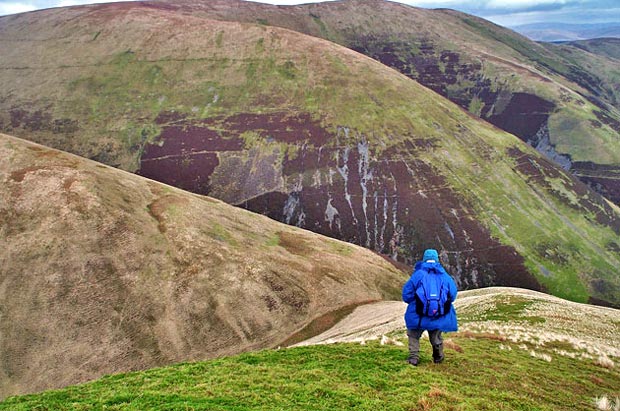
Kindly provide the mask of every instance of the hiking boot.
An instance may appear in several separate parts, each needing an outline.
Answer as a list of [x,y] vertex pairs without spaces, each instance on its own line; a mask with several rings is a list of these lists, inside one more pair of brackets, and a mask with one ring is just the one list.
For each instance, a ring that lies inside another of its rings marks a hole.
[[417,366],[419,362],[418,358],[409,358],[407,361],[410,365],[415,366]]
[[443,350],[443,346],[444,345],[440,344],[439,345],[433,346],[433,359],[434,363],[439,363],[443,362],[444,358]]

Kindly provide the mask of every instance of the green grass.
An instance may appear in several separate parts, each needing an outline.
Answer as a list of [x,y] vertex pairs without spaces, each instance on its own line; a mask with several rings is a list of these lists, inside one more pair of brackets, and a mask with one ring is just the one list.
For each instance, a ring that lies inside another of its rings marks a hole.
[[[532,357],[528,351],[506,343],[475,335],[454,337],[451,346],[456,349],[446,348],[446,361],[439,365],[432,364],[429,343],[423,340],[420,366],[414,368],[404,363],[407,353],[404,347],[380,346],[376,341],[363,346],[358,344],[339,344],[264,351],[204,362],[183,364],[152,370],[106,377],[91,383],[38,394],[11,398],[0,404],[0,410],[269,410],[517,410],[592,410],[594,398],[603,395],[616,396],[620,385],[620,372],[601,368],[588,361],[575,360],[552,354],[552,361],[548,362]],[[509,346],[512,350],[502,350],[499,346]]]
[[[615,143],[617,139],[617,133],[607,125],[601,124],[599,128],[595,128],[592,122],[598,120],[593,113],[597,108],[588,103],[583,107],[565,107],[550,117],[549,122],[551,133],[551,142],[559,153],[570,153],[572,161],[591,161],[601,164],[616,164],[620,162],[620,151]],[[588,144],[584,144],[583,135],[589,135]]]
[[475,115],[479,117],[481,116],[482,109],[484,108],[484,102],[481,100],[476,96],[474,96],[474,97],[470,102],[468,107],[468,111]]
[[526,58],[537,63],[546,68],[560,74],[567,74],[569,71],[568,67],[559,61],[552,58],[543,53],[541,49],[532,47],[531,44],[520,37],[507,30],[502,30],[485,22],[474,19],[463,17],[462,21],[483,36],[501,43],[508,46]]
[[280,238],[277,234],[271,236],[266,240],[265,245],[269,247],[274,247],[279,245],[280,243]]
[[538,316],[525,316],[525,310],[535,304],[533,300],[514,295],[507,295],[496,299],[494,309],[490,310],[486,310],[478,315],[470,316],[459,316],[461,322],[474,321],[495,321],[506,322],[515,321],[516,318],[521,322],[525,322],[530,324],[543,323],[547,320]]
[[206,234],[210,237],[218,241],[224,242],[234,246],[238,244],[229,231],[225,227],[218,223],[213,223],[210,229]]
[[353,252],[354,251],[353,247],[347,245],[341,242],[331,241],[328,242],[329,246],[333,252],[337,253],[339,255],[346,256],[350,256]]
[[320,16],[315,15],[311,13],[310,14],[310,15],[315,24],[318,26],[322,38],[323,38],[331,40],[328,30],[325,24],[321,19]]

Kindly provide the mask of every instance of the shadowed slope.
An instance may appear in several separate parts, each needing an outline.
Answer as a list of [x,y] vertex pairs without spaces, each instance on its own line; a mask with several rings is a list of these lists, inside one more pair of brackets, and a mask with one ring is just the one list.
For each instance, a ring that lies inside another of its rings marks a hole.
[[[429,246],[440,249],[442,260],[463,289],[500,284],[543,290],[577,300],[616,304],[620,303],[619,252],[617,237],[620,227],[617,209],[514,137],[478,119],[414,81],[376,61],[333,43],[277,27],[254,24],[208,20],[193,12],[209,4],[234,12],[234,3],[192,3],[181,8],[174,4],[133,2],[44,11],[1,19],[3,78],[5,124],[29,138],[59,147],[169,183],[271,216],[278,220],[359,244],[410,264]],[[242,3],[252,10],[264,6]]]
[[405,276],[382,258],[362,248],[291,227],[205,197],[198,196],[81,158],[0,134],[0,295],[2,319],[0,326],[0,397],[73,384],[111,373],[155,367],[176,362],[198,360],[277,345],[315,318],[345,306],[385,298],[398,298]]

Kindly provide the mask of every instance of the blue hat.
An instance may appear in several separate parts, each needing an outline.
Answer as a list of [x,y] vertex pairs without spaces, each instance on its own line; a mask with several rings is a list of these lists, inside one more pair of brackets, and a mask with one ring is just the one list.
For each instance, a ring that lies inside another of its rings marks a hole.
[[435,260],[433,261],[438,262],[439,260],[438,252],[434,249],[426,249],[423,256],[423,261],[426,262],[430,260]]

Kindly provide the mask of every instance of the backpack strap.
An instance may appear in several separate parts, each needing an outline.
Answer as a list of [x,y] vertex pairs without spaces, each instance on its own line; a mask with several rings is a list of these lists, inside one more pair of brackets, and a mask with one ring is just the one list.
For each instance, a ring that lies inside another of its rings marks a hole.
[[423,304],[422,301],[419,301],[419,297],[417,293],[417,291],[422,284],[424,276],[428,275],[428,271],[425,269],[419,269],[423,271],[423,275],[415,285],[414,292],[416,307],[416,312],[418,315],[419,319],[417,329],[420,329],[423,315],[420,313],[418,309],[420,304]]

